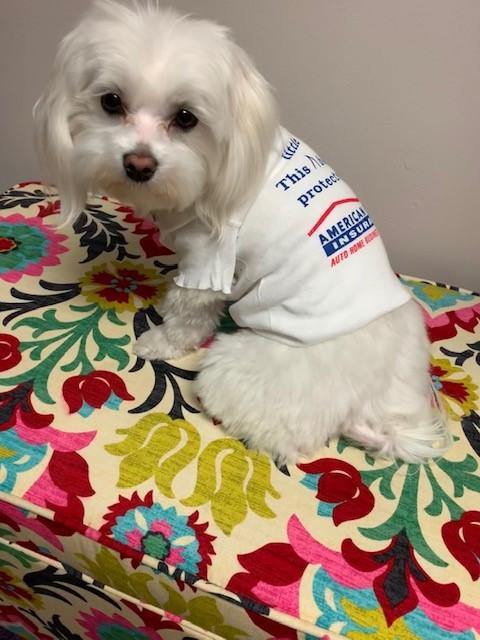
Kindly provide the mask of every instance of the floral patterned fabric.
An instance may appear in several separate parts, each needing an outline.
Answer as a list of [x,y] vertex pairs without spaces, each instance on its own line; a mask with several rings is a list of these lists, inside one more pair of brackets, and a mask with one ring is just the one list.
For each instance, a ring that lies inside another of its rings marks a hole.
[[[134,338],[162,320],[155,309],[175,268],[175,256],[161,244],[158,230],[127,207],[105,198],[93,198],[71,229],[54,227],[59,203],[35,182],[10,188],[0,202],[0,628],[24,639],[148,640],[178,638],[374,640],[472,640],[480,638],[480,421],[478,389],[480,382],[480,295],[412,278],[402,278],[423,308],[432,343],[432,380],[443,401],[455,442],[444,458],[423,467],[376,460],[344,440],[332,442],[308,462],[278,469],[268,457],[225,435],[218,424],[203,415],[191,384],[198,366],[198,352],[173,362],[146,363],[132,354]],[[219,331],[236,330],[227,312]]]

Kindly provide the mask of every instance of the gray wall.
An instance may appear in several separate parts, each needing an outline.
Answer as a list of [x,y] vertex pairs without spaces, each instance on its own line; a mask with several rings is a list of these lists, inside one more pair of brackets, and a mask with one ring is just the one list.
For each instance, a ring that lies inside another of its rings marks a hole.
[[[381,231],[396,270],[480,290],[480,167],[480,37],[480,3],[476,0],[402,0],[172,0],[170,4],[182,10],[212,18],[233,28],[237,41],[249,51],[266,77],[276,88],[284,125],[306,140],[351,184],[373,215]],[[0,0],[1,17],[0,30],[0,116],[1,128],[0,189],[23,179],[38,178],[39,173],[31,146],[31,106],[40,91],[59,40],[87,6],[90,0]]]

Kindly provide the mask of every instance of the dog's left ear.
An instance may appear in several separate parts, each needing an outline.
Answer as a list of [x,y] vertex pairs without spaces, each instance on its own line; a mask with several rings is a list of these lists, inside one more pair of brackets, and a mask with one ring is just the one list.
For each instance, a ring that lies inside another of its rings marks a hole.
[[278,126],[277,107],[269,84],[257,70],[248,55],[234,43],[230,42],[232,57],[229,82],[230,88],[229,102],[230,106],[229,130],[226,137],[223,155],[218,173],[211,177],[211,182],[203,200],[197,206],[197,213],[210,227],[221,232],[222,225],[235,209],[242,206],[256,190],[263,176],[268,155],[271,149],[275,132]]

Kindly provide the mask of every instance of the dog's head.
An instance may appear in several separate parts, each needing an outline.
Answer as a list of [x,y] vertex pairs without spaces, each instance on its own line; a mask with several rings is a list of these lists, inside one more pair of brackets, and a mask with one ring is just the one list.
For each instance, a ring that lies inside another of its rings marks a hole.
[[213,228],[219,228],[226,217],[249,196],[261,178],[277,123],[275,105],[268,85],[244,52],[232,42],[226,29],[213,23],[181,16],[172,11],[159,10],[153,3],[124,5],[108,0],[99,0],[80,23],[61,43],[50,82],[34,109],[37,147],[48,177],[59,189],[63,222],[71,222],[82,209],[89,191],[101,192],[134,204],[141,210],[155,209],[181,211],[195,204],[196,213]]

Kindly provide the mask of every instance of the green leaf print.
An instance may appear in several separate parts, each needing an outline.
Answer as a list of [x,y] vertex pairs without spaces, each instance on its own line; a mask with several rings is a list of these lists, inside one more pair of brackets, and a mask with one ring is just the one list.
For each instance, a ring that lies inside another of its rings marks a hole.
[[[6,386],[13,386],[28,380],[33,382],[34,391],[38,398],[47,404],[55,404],[48,390],[49,378],[58,366],[63,373],[79,370],[80,375],[84,375],[94,369],[87,344],[92,339],[98,349],[92,361],[99,361],[107,357],[116,362],[120,371],[129,364],[130,354],[123,348],[130,343],[130,336],[110,337],[107,326],[105,333],[99,327],[104,317],[111,321],[113,317],[117,325],[122,324],[113,310],[106,311],[94,304],[81,306],[71,305],[70,309],[85,316],[71,321],[57,319],[57,309],[49,309],[39,318],[23,318],[14,325],[13,329],[24,327],[32,329],[32,341],[23,340],[21,344],[21,352],[29,352],[30,361],[40,363],[17,375],[9,377],[2,377],[0,384]],[[60,365],[61,361],[73,352],[73,359]]]
[[[464,496],[467,491],[480,492],[480,478],[478,474],[478,462],[470,454],[460,461],[454,461],[441,458],[429,465],[409,465],[393,463],[383,468],[372,468],[361,472],[364,483],[369,486],[378,480],[380,493],[390,501],[398,500],[393,512],[387,520],[374,527],[362,527],[358,529],[365,537],[376,540],[388,540],[404,530],[416,551],[427,560],[438,566],[449,565],[433,551],[426,540],[423,532],[430,530],[419,522],[422,511],[428,516],[436,518],[442,514],[444,508],[448,509],[450,521],[459,519],[464,510],[458,500]],[[392,486],[395,476],[400,471],[404,476],[403,483],[396,496]],[[430,494],[432,498],[422,507],[422,497]],[[445,475],[449,482],[448,487],[453,487],[453,498],[450,489],[445,490]]]

